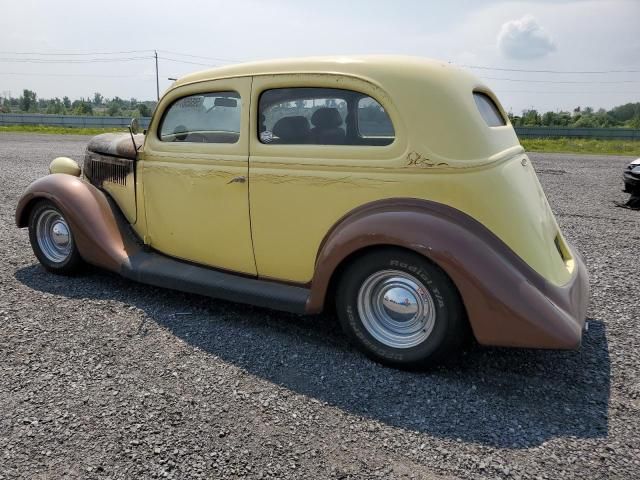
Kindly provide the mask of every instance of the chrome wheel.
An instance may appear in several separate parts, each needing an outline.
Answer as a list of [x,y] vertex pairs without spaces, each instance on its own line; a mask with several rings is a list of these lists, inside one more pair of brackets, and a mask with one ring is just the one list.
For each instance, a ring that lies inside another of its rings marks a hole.
[[36,238],[42,254],[50,261],[56,263],[62,263],[69,258],[73,249],[73,241],[69,227],[66,221],[58,211],[53,209],[46,209],[40,213],[37,219],[36,226]]
[[383,270],[370,275],[363,283],[358,292],[357,305],[359,315],[366,330],[377,340],[387,346],[394,348],[409,348],[417,346],[426,340],[433,330],[435,324],[436,312],[433,298],[425,286],[415,277],[407,273],[396,270]]

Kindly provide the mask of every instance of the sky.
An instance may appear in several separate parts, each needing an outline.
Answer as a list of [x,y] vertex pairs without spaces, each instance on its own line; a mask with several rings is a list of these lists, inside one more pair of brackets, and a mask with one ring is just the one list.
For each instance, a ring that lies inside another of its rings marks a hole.
[[334,0],[312,1],[297,0],[173,1],[147,0],[98,2],[87,0],[3,0],[0,6],[0,96],[19,96],[24,88],[32,89],[41,97],[92,97],[95,91],[105,96],[151,100],[156,97],[154,50],[158,50],[161,94],[172,82],[168,79],[213,66],[255,60],[316,55],[399,54],[436,58],[471,69],[494,90],[506,110],[517,114],[532,107],[540,111],[572,110],[578,106],[609,109],[614,106],[640,100],[640,0],[539,0],[535,1],[465,0],[434,1],[402,0]]

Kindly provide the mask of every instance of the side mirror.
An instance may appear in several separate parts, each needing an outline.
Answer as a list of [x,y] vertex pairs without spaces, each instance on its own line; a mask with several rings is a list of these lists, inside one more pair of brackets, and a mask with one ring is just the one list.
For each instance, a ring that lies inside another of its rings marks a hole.
[[139,133],[139,123],[137,118],[132,118],[132,119],[129,126],[130,131],[132,134],[136,134]]

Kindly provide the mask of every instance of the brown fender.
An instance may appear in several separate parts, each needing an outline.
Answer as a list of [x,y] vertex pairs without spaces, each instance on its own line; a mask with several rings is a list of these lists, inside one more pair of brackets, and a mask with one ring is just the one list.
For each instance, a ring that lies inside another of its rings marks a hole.
[[35,181],[28,187],[18,203],[15,216],[17,227],[27,227],[31,208],[38,199],[49,199],[61,210],[71,227],[77,247],[82,258],[89,263],[119,273],[122,264],[128,259],[127,247],[131,247],[131,241],[125,238],[118,224],[116,213],[105,194],[90,184],[74,176],[63,174],[51,174]]
[[320,247],[306,312],[313,313],[322,310],[331,277],[341,263],[360,250],[372,246],[389,245],[403,247],[422,254],[438,265],[447,273],[459,290],[474,334],[479,343],[487,345],[542,348],[575,348],[580,345],[589,289],[586,270],[580,257],[575,255],[575,268],[571,280],[561,288],[551,284],[531,268],[503,242],[479,222],[460,211],[442,204],[416,199],[392,199],[373,202],[356,209],[342,219],[329,233]]

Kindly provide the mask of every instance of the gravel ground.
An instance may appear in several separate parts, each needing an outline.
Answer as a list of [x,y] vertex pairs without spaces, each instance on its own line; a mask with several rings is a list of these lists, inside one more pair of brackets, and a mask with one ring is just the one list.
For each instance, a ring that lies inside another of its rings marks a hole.
[[411,373],[385,368],[364,358],[346,343],[334,318],[297,316],[139,285],[94,269],[76,278],[59,278],[46,273],[36,264],[25,230],[15,228],[13,217],[17,198],[31,181],[45,174],[48,161],[61,154],[80,159],[88,137],[0,134],[0,478],[423,478],[427,479],[478,478],[640,478],[640,336],[635,324],[638,320],[640,213],[615,207],[612,202],[625,200],[620,174],[627,158],[571,155],[530,155],[566,236],[584,253],[590,273],[593,293],[588,314],[591,326],[579,352],[556,352],[472,347],[454,363],[429,372]]

